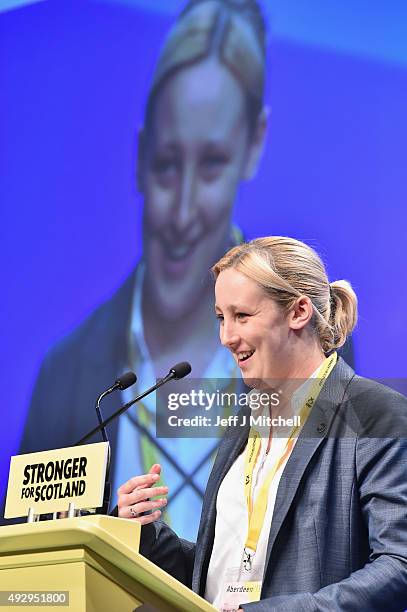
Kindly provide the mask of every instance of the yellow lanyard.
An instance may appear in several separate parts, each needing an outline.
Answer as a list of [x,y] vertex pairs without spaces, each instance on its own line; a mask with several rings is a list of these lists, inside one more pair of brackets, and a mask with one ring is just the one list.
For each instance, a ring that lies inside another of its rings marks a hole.
[[296,436],[308,417],[311,410],[327,378],[336,364],[337,355],[334,351],[321,365],[316,375],[315,380],[304,402],[299,414],[300,418],[300,424],[293,427],[282,453],[269,471],[257,496],[255,505],[253,501],[252,492],[253,473],[259,454],[261,446],[261,437],[258,431],[253,428],[250,428],[249,439],[245,455],[244,489],[248,513],[248,531],[244,551],[243,563],[246,570],[251,570],[252,559],[256,551],[267,507],[269,488],[278,470],[290,454],[295,443]]

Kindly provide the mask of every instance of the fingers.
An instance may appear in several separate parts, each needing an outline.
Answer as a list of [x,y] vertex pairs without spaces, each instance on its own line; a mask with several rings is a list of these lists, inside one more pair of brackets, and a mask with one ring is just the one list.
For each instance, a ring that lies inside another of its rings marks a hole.
[[[153,521],[161,515],[159,509],[167,505],[167,498],[158,498],[160,499],[153,500],[147,499],[147,500],[132,504],[126,503],[119,508],[119,517],[139,520],[143,525]],[[153,513],[146,516],[140,516],[141,513],[151,512]],[[148,518],[153,517],[150,521],[141,521],[140,519]]]
[[160,475],[161,471],[161,465],[159,464],[153,464],[149,471],[149,474],[156,474]]
[[135,518],[132,519],[138,522],[142,525],[146,525],[151,523],[159,519],[161,515],[161,510],[157,510],[152,513],[151,514]]
[[168,487],[155,487],[151,488],[137,489],[130,494],[123,494],[119,497],[118,502],[119,516],[122,518],[135,518],[134,514],[129,510],[132,506],[134,513],[138,514],[152,510],[167,504],[166,498],[152,499],[151,498],[168,494]]
[[147,512],[154,511],[163,507],[166,506],[167,502],[166,498],[160,498],[156,500],[149,500],[143,501],[139,503],[128,505],[123,507],[121,516],[125,518],[140,518],[139,515]]
[[117,492],[118,496],[131,493],[135,489],[141,487],[147,487],[152,485],[159,480],[160,476],[156,473],[151,473],[138,476],[134,477],[129,480],[120,487]]
[[[142,502],[131,506],[136,514],[140,514],[161,508],[167,504],[167,500],[164,498],[159,498],[161,499],[155,500]],[[130,517],[134,519],[134,516],[130,511]]]
[[[142,524],[147,524],[156,520],[161,516],[161,512],[158,508],[165,506],[168,500],[164,497],[157,499],[152,499],[158,496],[168,495],[168,487],[164,486],[159,487],[155,486],[160,479],[161,469],[160,464],[155,464],[150,468],[149,473],[134,477],[129,480],[120,487],[117,492],[118,496],[118,513],[119,517],[124,518],[136,519]],[[144,516],[138,516],[147,512],[152,512]]]
[[127,495],[122,495],[123,501],[126,505],[132,505],[146,500],[152,498],[159,496],[163,496],[168,494],[168,487],[164,486],[165,487],[157,487],[138,489]]

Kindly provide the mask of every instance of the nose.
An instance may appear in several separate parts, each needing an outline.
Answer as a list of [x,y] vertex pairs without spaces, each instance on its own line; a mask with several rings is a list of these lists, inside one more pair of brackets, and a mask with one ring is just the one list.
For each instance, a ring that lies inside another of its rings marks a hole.
[[222,326],[220,328],[220,340],[223,346],[227,348],[232,351],[236,350],[237,347],[240,341],[240,337],[235,327],[232,322],[228,322],[224,319]]
[[197,211],[196,212],[195,194],[196,188],[195,171],[192,165],[186,164],[185,165],[182,170],[179,187],[177,191],[173,221],[173,226],[178,234],[182,235],[184,239],[191,230],[195,220]]

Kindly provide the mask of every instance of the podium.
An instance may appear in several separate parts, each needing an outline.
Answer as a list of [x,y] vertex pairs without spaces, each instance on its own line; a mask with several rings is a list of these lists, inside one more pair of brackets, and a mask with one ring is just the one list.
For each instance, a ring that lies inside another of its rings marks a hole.
[[[216,609],[203,599],[138,553],[141,527],[136,521],[98,515],[14,525],[0,528],[0,591],[37,594],[37,603],[30,604],[36,611],[67,610],[74,612],[165,612],[183,611],[188,612],[212,612]],[[62,603],[64,596],[52,595],[54,604],[41,603],[49,592],[69,594],[69,602]],[[19,606],[14,603],[8,610],[28,608],[27,603]],[[6,604],[1,600],[0,609]]]

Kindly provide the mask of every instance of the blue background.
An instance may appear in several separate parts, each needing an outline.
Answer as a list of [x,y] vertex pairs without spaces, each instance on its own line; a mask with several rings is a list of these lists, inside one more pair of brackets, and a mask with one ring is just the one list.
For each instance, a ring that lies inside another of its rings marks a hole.
[[[135,186],[136,137],[159,47],[181,3],[177,1],[81,2],[63,1],[31,3],[16,9],[17,2],[2,2],[0,19],[0,170],[2,293],[0,370],[2,390],[2,441],[0,455],[0,495],[5,484],[10,455],[17,451],[29,399],[41,359],[49,346],[70,330],[117,288],[133,267],[141,252],[140,220],[142,203]],[[406,154],[407,140],[407,37],[401,34],[407,19],[406,2],[313,2],[280,0],[264,2],[270,30],[267,102],[272,109],[266,150],[256,179],[242,187],[234,213],[247,238],[268,234],[292,235],[315,246],[327,263],[330,279],[349,278],[360,298],[360,319],[354,338],[357,372],[372,377],[406,377],[405,354],[407,206]]]

